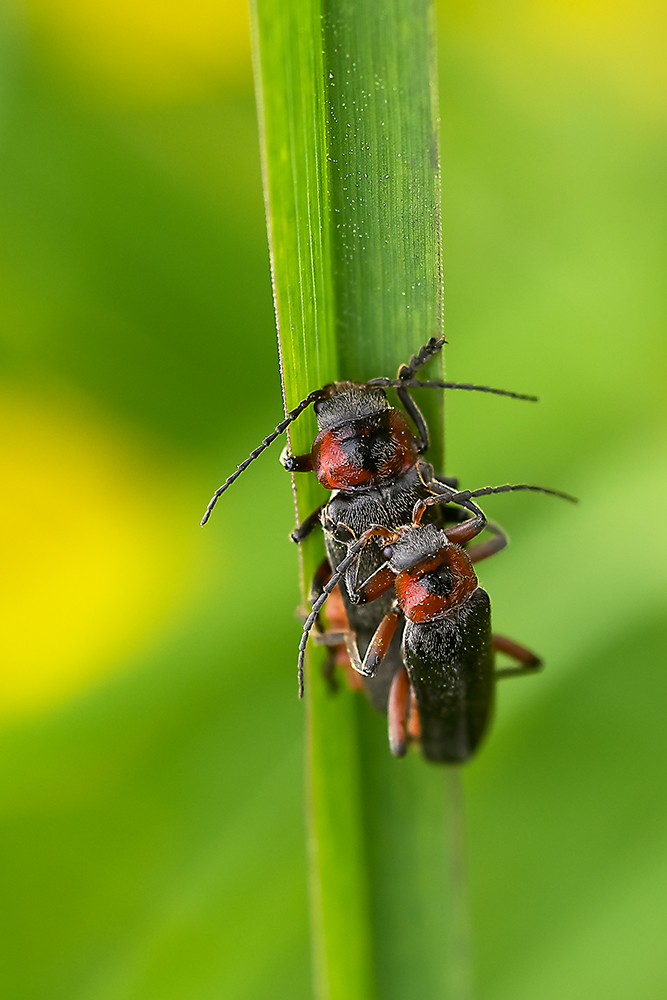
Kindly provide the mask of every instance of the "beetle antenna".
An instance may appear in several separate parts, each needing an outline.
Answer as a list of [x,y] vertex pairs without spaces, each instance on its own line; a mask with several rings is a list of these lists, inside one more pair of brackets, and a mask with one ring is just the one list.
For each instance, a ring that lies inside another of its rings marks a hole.
[[496,388],[468,383],[447,382],[439,380],[421,381],[408,378],[395,379],[377,378],[364,384],[369,387],[396,388],[431,388],[454,389],[483,392],[528,401],[538,401],[538,397],[534,396]]
[[572,503],[578,503],[578,498],[563,492],[544,487],[525,484],[519,484],[513,485],[508,484],[495,487],[486,487],[473,491],[455,491],[447,492],[443,489],[438,495],[416,501],[413,510],[413,521],[419,523],[427,507],[436,504],[454,503],[464,507],[486,522],[486,515],[471,498],[515,491],[531,491],[540,492],[566,500]]
[[313,391],[292,410],[288,412],[286,418],[277,425],[272,433],[263,439],[262,444],[252,451],[247,459],[243,461],[214,494],[208,504],[200,525],[205,525],[209,518],[213,509],[219,498],[250,464],[275,440],[286,430],[290,423],[294,421],[307,407],[327,393],[330,387],[326,386],[321,389]]
[[486,487],[473,491],[462,491],[451,495],[446,501],[456,503],[487,495],[516,491],[532,491],[539,492],[566,500],[572,503],[578,503],[578,498],[564,492],[540,486],[524,484],[511,485],[507,484],[495,487]]
[[321,609],[332,591],[362,550],[371,537],[378,534],[394,534],[382,526],[373,525],[362,534],[357,541],[351,545],[346,555],[323,588],[322,592],[313,604],[311,612],[304,623],[302,635],[299,646],[298,661],[298,698],[304,698],[304,665],[305,651],[309,633]]
[[[479,506],[473,502],[470,498],[473,494],[468,491],[458,492],[442,484],[438,484],[440,488],[437,495],[417,501],[414,505],[412,515],[413,521],[420,521],[427,507],[432,505],[441,504],[454,503],[470,511],[477,517],[486,521],[486,516]],[[431,484],[432,489],[435,484]]]

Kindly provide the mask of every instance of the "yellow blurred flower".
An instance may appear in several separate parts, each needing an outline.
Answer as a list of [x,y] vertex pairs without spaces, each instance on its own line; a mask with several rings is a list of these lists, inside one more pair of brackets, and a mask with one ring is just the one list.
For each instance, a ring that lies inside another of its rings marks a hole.
[[590,98],[590,84],[611,94],[619,107],[633,113],[638,110],[662,118],[667,111],[667,60],[664,55],[667,32],[667,6],[660,0],[522,0],[508,5],[491,3],[486,0],[437,0],[444,40],[451,41],[452,35],[461,35],[468,54],[502,70],[502,77],[513,86],[513,95],[527,102],[545,101],[544,87],[526,88],[526,67],[557,91],[565,86],[583,87]]
[[23,0],[28,19],[44,46],[56,53],[63,68],[93,90],[95,95],[135,103],[188,100],[238,82],[248,83],[251,74],[248,9],[243,0],[97,0]]
[[2,628],[0,635],[0,716],[11,717],[54,704],[116,668],[120,660],[162,627],[189,589],[197,528],[195,516],[190,516],[175,467],[151,465],[130,438],[110,428],[85,408],[18,395],[3,395],[0,412],[4,490],[0,491],[3,565],[0,589]]

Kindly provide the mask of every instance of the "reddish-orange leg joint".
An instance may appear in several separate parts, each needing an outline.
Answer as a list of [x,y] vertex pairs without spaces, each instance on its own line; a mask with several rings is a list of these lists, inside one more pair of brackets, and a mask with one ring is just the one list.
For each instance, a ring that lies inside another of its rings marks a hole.
[[311,583],[309,599],[312,603],[322,591],[324,587],[331,577],[332,573],[330,565],[326,557],[318,566],[313,576]]
[[413,525],[420,525],[423,516],[427,509],[427,503],[423,500],[419,500],[414,506],[412,514],[413,520]]
[[387,565],[381,567],[366,580],[363,585],[356,593],[362,599],[363,603],[369,602],[383,595],[394,586],[395,579],[395,575]]
[[[363,689],[362,677],[352,666],[345,641],[330,644],[330,654],[324,669],[324,676],[334,691],[337,686],[334,674],[334,668],[338,667],[344,672],[348,687],[356,691]],[[350,627],[344,604],[339,587],[336,587],[330,594],[326,607],[327,632],[318,635],[316,641],[329,646],[327,638],[329,633],[333,636],[340,637],[350,632]]]
[[[350,627],[339,587],[337,587],[331,592],[326,607],[326,614],[329,630],[338,633],[350,632]],[[352,667],[345,643],[340,643],[332,647],[333,664],[344,671],[348,686],[353,690],[363,690],[363,681],[361,675]]]
[[390,691],[388,705],[388,725],[390,749],[393,755],[399,757],[405,756],[408,743],[419,743],[421,739],[421,728],[416,696],[409,682],[407,671],[403,669],[393,679]]
[[[330,645],[330,653],[324,668],[324,676],[334,691],[337,686],[334,674],[334,668],[338,667],[344,671],[348,686],[354,690],[363,690],[362,678],[352,667],[345,642],[341,642]],[[344,604],[339,587],[335,587],[331,593],[326,605],[326,618],[328,626],[327,632],[339,634],[343,634],[350,631],[350,627]],[[332,574],[331,567],[325,558],[315,572],[311,586],[311,604],[314,599],[313,591],[317,594],[329,580]],[[319,637],[326,646],[327,633],[321,633]]]
[[394,676],[390,690],[388,704],[388,730],[390,749],[392,754],[397,757],[404,757],[407,751],[408,733],[408,709],[410,701],[410,686],[407,672],[404,668]]
[[445,530],[445,534],[450,542],[460,546],[464,545],[483,531],[487,524],[479,518],[474,517]]
[[493,646],[495,650],[505,653],[526,666],[533,667],[540,663],[539,658],[526,648],[512,640],[500,635],[494,634],[492,638]]
[[509,667],[497,669],[495,675],[499,680],[505,677],[518,676],[541,669],[542,661],[534,653],[514,641],[502,636],[494,634],[491,639],[494,650],[505,653],[522,665],[518,667]]
[[397,626],[400,612],[396,609],[392,608],[384,617],[373,636],[365,655],[363,664],[365,671],[372,675],[388,650]]
[[419,743],[421,739],[421,727],[419,714],[416,696],[414,691],[411,686],[410,693],[410,711],[408,731],[410,742]]
[[503,549],[507,543],[507,537],[503,534],[499,534],[494,537],[486,541],[472,547],[466,551],[471,563],[475,564],[485,559],[490,557]]

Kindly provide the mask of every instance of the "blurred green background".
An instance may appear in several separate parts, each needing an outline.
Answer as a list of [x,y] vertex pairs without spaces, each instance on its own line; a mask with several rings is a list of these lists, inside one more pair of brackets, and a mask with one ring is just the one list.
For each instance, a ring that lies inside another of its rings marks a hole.
[[[274,453],[242,478],[203,532],[197,522],[212,490],[278,420],[281,411],[245,5],[239,0],[28,0],[3,7],[0,53],[0,267],[5,561],[0,749],[2,762],[2,995],[15,1000],[297,1000],[311,996],[302,795],[303,712],[295,697],[297,557],[286,536],[293,523],[290,489]],[[665,668],[665,287],[667,70],[665,6],[650,0],[510,0],[505,4],[440,0],[439,17],[448,375],[540,394],[540,406],[452,394],[448,400],[448,469],[469,486],[524,480],[568,489],[583,498],[577,510],[540,497],[497,497],[485,507],[509,528],[515,545],[482,569],[498,629],[542,652],[546,673],[502,688],[493,737],[465,774],[475,964],[479,1000],[656,999],[667,994],[667,672]]]

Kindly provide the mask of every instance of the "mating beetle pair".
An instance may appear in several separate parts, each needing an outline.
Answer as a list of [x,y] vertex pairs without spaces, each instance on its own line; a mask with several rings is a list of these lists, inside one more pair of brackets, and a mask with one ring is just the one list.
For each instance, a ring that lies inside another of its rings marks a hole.
[[[332,383],[309,394],[216,491],[201,522],[205,524],[218,498],[235,480],[309,405],[314,404],[319,431],[309,455],[294,456],[284,451],[282,464],[292,472],[315,471],[321,484],[335,491],[328,503],[314,511],[292,534],[293,541],[301,541],[321,522],[328,558],[319,568],[313,583],[313,611],[307,623],[309,629],[328,594],[342,581],[340,590],[348,620],[348,629],[328,641],[346,641],[354,666],[359,667],[359,647],[370,652],[376,634],[382,636],[381,670],[361,670],[368,678],[369,693],[378,707],[398,704],[404,660],[410,657],[404,636],[403,651],[390,639],[398,621],[391,590],[399,578],[384,554],[387,538],[402,539],[427,528],[442,533],[449,522],[459,549],[471,521],[462,521],[467,507],[478,519],[477,535],[486,525],[486,519],[467,493],[456,493],[454,480],[439,479],[422,455],[428,445],[428,427],[408,390],[416,387],[467,389],[526,399],[535,398],[477,385],[437,381],[419,382],[413,375],[442,348],[445,339],[431,340],[407,365],[400,366],[397,379],[379,378],[360,385],[348,382]],[[384,389],[395,387],[400,400],[416,427],[416,436],[401,412],[389,406]],[[463,751],[443,750],[426,753],[432,760],[461,760]],[[425,688],[418,699],[420,717],[428,714],[427,701],[437,696]],[[500,529],[495,529],[497,537],[479,548],[488,555],[502,547]],[[390,729],[401,729],[400,713],[390,712]],[[302,653],[299,662],[299,694],[303,692]],[[413,521],[413,512],[420,503],[419,523]],[[390,631],[387,615],[394,615],[394,626]],[[412,730],[415,734],[417,711],[413,711]],[[392,743],[400,752],[402,744],[398,737]],[[469,755],[478,741],[469,739]],[[413,622],[406,609],[402,609],[408,623]],[[305,649],[307,633],[305,629],[301,650]],[[492,699],[486,695],[487,713]]]
[[[293,541],[300,542],[321,523],[327,556],[316,572],[310,592],[313,599],[347,553],[350,538],[357,538],[371,525],[379,523],[391,529],[410,522],[415,502],[441,493],[456,481],[437,479],[432,466],[422,457],[429,444],[428,426],[408,390],[413,387],[456,388],[533,399],[488,387],[437,381],[417,382],[413,376],[442,349],[444,338],[432,339],[405,365],[400,366],[396,380],[381,378],[360,385],[349,382],[331,383],[309,394],[264,440],[213,495],[201,523],[205,523],[219,497],[253,461],[312,403],[315,409],[319,430],[309,454],[295,456],[283,451],[282,463],[290,472],[315,472],[321,484],[334,492],[327,503],[313,512],[292,534]],[[360,647],[364,650],[391,602],[389,595],[359,608],[349,600],[357,579],[368,579],[383,562],[381,551],[374,541],[369,544],[345,580],[340,592],[350,630],[356,635]],[[389,688],[394,672],[402,667],[400,644],[396,641],[378,676],[365,683],[368,694],[379,709],[386,709]],[[390,386],[397,387],[400,400],[416,428],[414,434],[404,414],[388,405],[385,389]],[[458,520],[464,513],[451,508],[445,511],[439,506],[432,516],[440,524]],[[302,679],[299,675],[299,690],[302,694]]]

